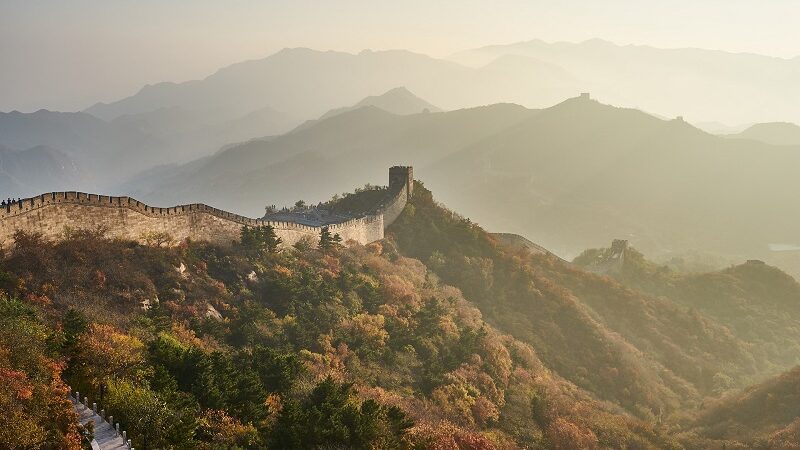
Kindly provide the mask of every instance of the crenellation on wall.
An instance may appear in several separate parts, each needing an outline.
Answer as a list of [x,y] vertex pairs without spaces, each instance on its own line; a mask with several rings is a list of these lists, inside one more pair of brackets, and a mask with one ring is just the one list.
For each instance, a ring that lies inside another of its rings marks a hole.
[[[0,209],[0,245],[9,245],[16,230],[39,232],[49,238],[59,238],[67,227],[75,229],[95,229],[102,226],[110,237],[137,240],[141,240],[143,235],[150,232],[168,233],[178,242],[188,239],[199,240],[225,245],[238,240],[242,226],[272,226],[285,245],[292,245],[305,237],[317,240],[322,227],[284,221],[269,221],[249,218],[203,204],[195,203],[164,208],[151,206],[127,196],[117,197],[72,191],[48,193],[11,203]],[[411,196],[413,173],[411,167],[395,166],[390,169],[390,196],[376,208],[374,213],[342,222],[327,225],[330,231],[341,236],[343,242],[369,243],[383,238],[385,229],[401,214]]]

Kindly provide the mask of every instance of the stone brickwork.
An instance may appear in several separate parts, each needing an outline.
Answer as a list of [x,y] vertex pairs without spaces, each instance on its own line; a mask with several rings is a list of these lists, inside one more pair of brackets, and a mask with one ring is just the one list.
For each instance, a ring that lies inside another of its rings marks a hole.
[[[313,240],[318,240],[320,228],[291,222],[279,222],[248,218],[202,204],[193,204],[167,208],[152,207],[129,197],[114,197],[76,192],[54,192],[23,200],[0,208],[0,245],[5,246],[11,243],[14,232],[18,230],[41,233],[48,238],[59,238],[68,229],[104,229],[108,237],[137,240],[149,233],[160,232],[167,233],[177,242],[189,239],[226,245],[238,240],[242,226],[272,226],[285,245],[292,245],[307,236]],[[374,213],[340,223],[327,225],[330,231],[341,236],[344,242],[352,241],[363,244],[382,239],[386,228],[400,215],[410,197],[413,175],[411,167],[397,167],[390,168],[390,194],[386,201],[376,209]]]

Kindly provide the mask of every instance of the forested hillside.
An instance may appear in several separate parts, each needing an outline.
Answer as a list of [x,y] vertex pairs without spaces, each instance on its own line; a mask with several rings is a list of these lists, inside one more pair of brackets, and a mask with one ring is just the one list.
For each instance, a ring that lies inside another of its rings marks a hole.
[[[688,435],[693,439],[697,439],[705,448],[753,448],[776,449],[796,449],[800,440],[800,367],[760,384],[707,406],[692,425],[692,430]],[[697,435],[704,437],[698,439]]]
[[778,269],[757,260],[753,260],[718,271],[699,273],[681,273],[666,266],[656,264],[648,260],[634,248],[627,248],[615,264],[603,264],[611,255],[611,249],[595,249],[586,251],[574,261],[577,265],[589,268],[605,265],[610,268],[608,275],[633,289],[663,298],[703,315],[728,328],[733,335],[747,343],[761,373],[776,374],[800,363],[800,285],[795,279]]
[[[98,402],[121,422],[138,448],[192,448],[434,448],[597,447],[678,448],[659,428],[600,401],[549,369],[533,346],[507,335],[484,321],[479,310],[419,261],[402,256],[390,241],[348,248],[291,248],[276,252],[249,233],[243,244],[227,249],[190,241],[172,249],[104,239],[102,233],[68,230],[60,242],[45,242],[35,234],[17,233],[13,249],[7,249],[1,264],[3,300],[4,324],[0,333],[2,373],[20,381],[14,414],[3,416],[0,428],[10,431],[16,423],[45,422],[41,401],[53,405],[51,417],[70,417],[58,371],[69,385]],[[66,418],[35,436],[0,436],[3,448],[29,448],[36,439],[75,449],[77,432]],[[28,355],[37,355],[50,369],[30,365]]]
[[[412,200],[381,242],[343,247],[327,239],[320,248],[304,240],[294,247],[278,249],[268,230],[243,230],[241,243],[226,248],[195,241],[168,248],[107,239],[101,231],[65,230],[63,239],[51,243],[32,233],[19,232],[0,262],[3,326],[0,332],[0,373],[13,388],[2,400],[14,414],[3,417],[2,429],[13,430],[25,423],[40,424],[30,433],[0,435],[4,448],[26,448],[37,440],[76,449],[81,436],[65,400],[66,384],[97,401],[118,419],[139,448],[251,448],[699,448],[720,442],[748,442],[787,424],[777,421],[732,435],[708,408],[719,403],[734,417],[740,401],[718,399],[793,364],[792,316],[777,312],[791,309],[799,285],[787,275],[757,262],[705,275],[681,275],[650,263],[632,249],[608,276],[584,271],[578,265],[608,257],[608,250],[589,251],[573,264],[523,246],[508,246],[476,225],[435,202],[432,193],[417,182]],[[751,314],[749,323],[727,320],[725,301]],[[758,328],[753,324],[759,320],[772,320]]]
[[652,419],[666,417],[699,402],[704,396],[730,387],[719,383],[730,378],[743,384],[759,373],[760,369],[745,343],[719,323],[671,301],[632,290],[609,278],[589,273],[563,262],[554,256],[523,251],[508,252],[479,227],[436,204],[429,192],[418,186],[411,207],[391,229],[404,252],[423,261],[445,281],[459,287],[467,298],[479,308],[488,322],[534,347],[546,364],[571,381],[603,398],[621,405],[634,414]]

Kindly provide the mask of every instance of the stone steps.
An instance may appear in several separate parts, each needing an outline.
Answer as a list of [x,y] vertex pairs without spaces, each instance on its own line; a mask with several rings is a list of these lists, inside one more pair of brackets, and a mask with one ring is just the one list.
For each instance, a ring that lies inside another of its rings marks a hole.
[[71,401],[74,409],[79,416],[79,421],[82,425],[86,425],[90,421],[94,422],[94,439],[91,444],[94,450],[128,450],[129,448],[121,436],[118,435],[114,427],[89,407],[78,401],[74,397],[70,396]]

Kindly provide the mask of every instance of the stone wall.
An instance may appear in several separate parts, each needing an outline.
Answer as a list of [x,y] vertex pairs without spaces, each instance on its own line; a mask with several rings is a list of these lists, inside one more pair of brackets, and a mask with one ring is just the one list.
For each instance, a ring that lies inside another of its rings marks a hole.
[[[313,240],[318,240],[320,228],[289,222],[264,221],[245,217],[202,204],[193,204],[167,208],[152,207],[129,197],[114,197],[74,192],[54,192],[23,200],[0,208],[0,245],[5,246],[11,243],[14,232],[18,230],[41,233],[47,238],[57,238],[63,235],[65,229],[90,229],[103,228],[109,237],[136,240],[141,240],[144,234],[155,232],[167,232],[177,243],[187,238],[226,245],[238,240],[242,226],[272,225],[285,245],[292,245],[306,236]],[[390,171],[390,197],[371,214],[329,226],[330,231],[340,235],[345,243],[351,241],[363,244],[383,239],[384,229],[396,219],[405,206],[409,197],[409,180],[399,184],[397,177],[403,172],[412,177],[410,168],[394,167]]]

